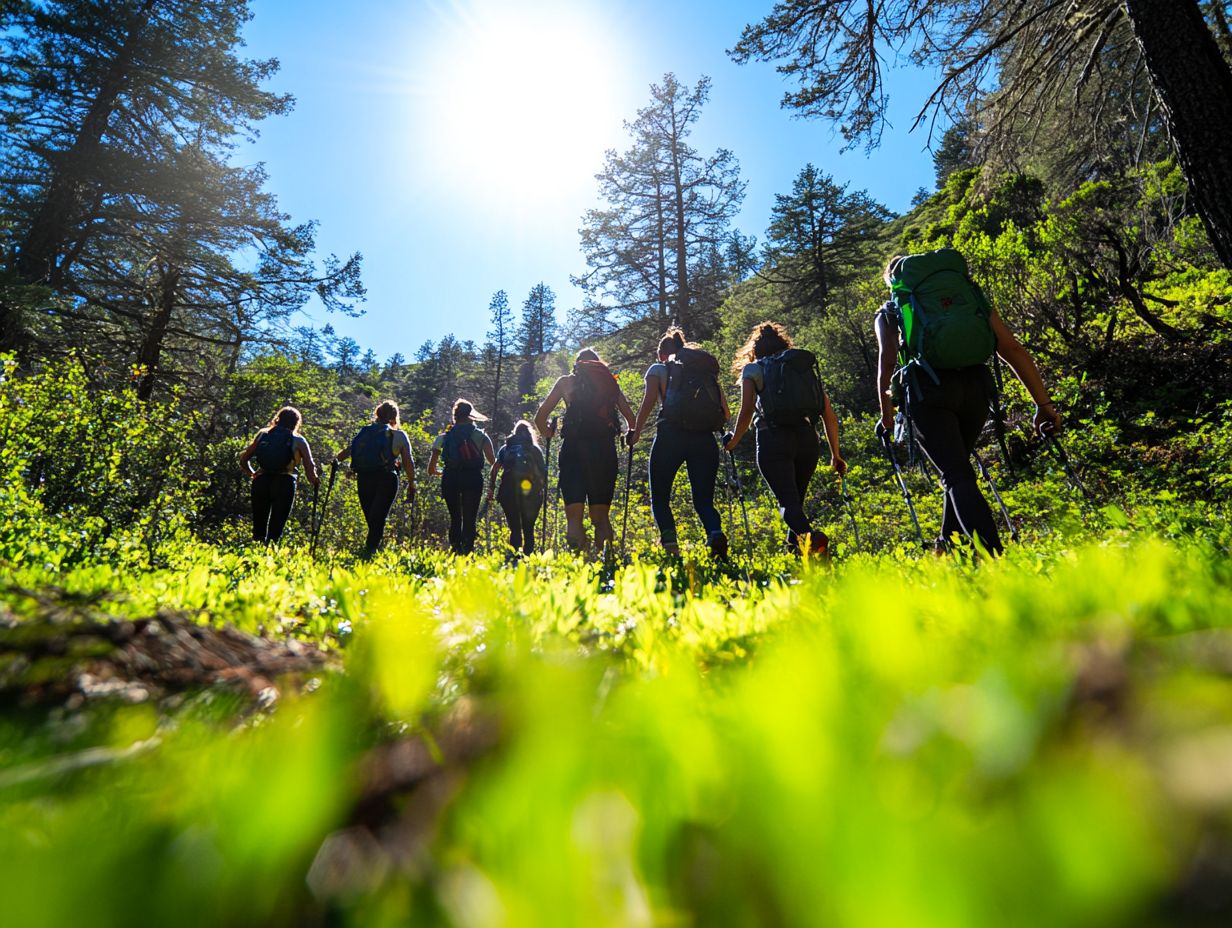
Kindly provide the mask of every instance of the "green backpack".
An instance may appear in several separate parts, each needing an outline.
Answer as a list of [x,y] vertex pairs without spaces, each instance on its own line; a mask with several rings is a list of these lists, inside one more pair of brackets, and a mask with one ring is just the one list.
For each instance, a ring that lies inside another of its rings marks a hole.
[[937,381],[936,370],[961,368],[984,364],[994,355],[997,340],[990,324],[991,306],[980,288],[970,279],[966,262],[961,254],[952,248],[942,248],[934,251],[905,257],[899,264],[891,279],[892,302],[897,312],[897,321],[902,337],[905,366],[921,366]]

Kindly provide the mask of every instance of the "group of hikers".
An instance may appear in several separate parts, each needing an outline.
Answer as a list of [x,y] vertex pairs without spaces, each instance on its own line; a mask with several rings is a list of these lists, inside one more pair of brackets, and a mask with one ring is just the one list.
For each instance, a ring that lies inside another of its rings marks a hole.
[[[822,453],[818,429],[824,433],[833,470],[843,476],[847,467],[839,448],[839,426],[813,353],[795,346],[783,325],[769,321],[756,324],[731,364],[742,397],[733,427],[718,360],[674,326],[665,333],[645,374],[643,399],[635,414],[613,373],[592,347],[578,352],[571,372],[557,380],[532,419],[517,422],[498,451],[481,425],[488,420],[467,399],[454,402],[451,423],[433,442],[426,474],[441,478],[440,491],[449,512],[448,544],[457,555],[473,552],[487,475],[486,499],[498,501],[508,524],[510,550],[530,555],[535,549],[535,525],[547,501],[548,451],[559,430],[557,483],[566,518],[566,542],[571,551],[611,553],[616,537],[610,514],[620,470],[619,438],[631,456],[651,416],[658,410],[648,469],[652,513],[664,552],[679,555],[679,539],[669,497],[680,467],[685,466],[694,507],[714,558],[728,558],[728,539],[714,501],[722,450],[731,454],[753,427],[756,465],[778,505],[791,552],[827,557],[830,539],[810,523],[803,502]],[[1014,372],[1037,405],[1032,425],[1041,434],[1055,434],[1062,422],[1035,363],[968,274],[965,259],[952,248],[891,258],[883,273],[891,295],[874,316],[878,350],[877,387],[881,414],[875,429],[897,471],[891,437],[905,433],[938,472],[945,497],[939,549],[965,538],[994,557],[1004,549],[991,509],[981,491],[971,459],[990,412],[1000,415],[997,391],[987,362],[997,356]],[[241,466],[251,477],[255,541],[277,542],[292,508],[299,465],[315,488],[323,472],[299,430],[301,414],[285,406],[240,455]],[[399,427],[399,407],[386,400],[334,461],[350,461],[368,530],[364,556],[377,552],[403,474],[411,497],[417,490],[409,437]],[[554,412],[562,401],[566,405],[559,425]],[[587,537],[585,516],[589,515],[594,541]]]

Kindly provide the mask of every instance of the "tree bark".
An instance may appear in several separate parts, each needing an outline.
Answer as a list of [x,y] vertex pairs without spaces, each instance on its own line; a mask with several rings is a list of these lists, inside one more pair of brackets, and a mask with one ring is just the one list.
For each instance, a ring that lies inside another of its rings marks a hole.
[[97,163],[101,145],[120,97],[128,85],[136,46],[148,22],[148,16],[158,0],[148,0],[132,17],[124,43],[111,63],[70,148],[57,160],[44,197],[16,255],[16,266],[19,277],[24,283],[42,283],[57,286],[68,267],[56,260],[69,237],[69,228],[79,207],[83,186]]
[[1162,111],[1179,165],[1186,180],[1198,214],[1222,263],[1232,269],[1232,152],[1227,143],[1228,126],[1232,126],[1232,74],[1204,18],[1198,0],[1123,0]]
[[147,403],[152,396],[157,377],[162,348],[177,301],[177,295],[181,273],[180,268],[171,267],[163,269],[160,275],[158,297],[154,313],[138,354],[137,363],[143,370],[137,389],[137,398]]

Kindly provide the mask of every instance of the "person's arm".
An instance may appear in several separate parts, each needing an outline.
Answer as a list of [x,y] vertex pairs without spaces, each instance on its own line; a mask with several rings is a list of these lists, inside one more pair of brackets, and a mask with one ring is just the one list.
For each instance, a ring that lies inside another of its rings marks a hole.
[[877,393],[880,406],[881,417],[880,421],[883,428],[892,431],[894,424],[895,410],[890,394],[891,379],[897,366],[898,356],[898,333],[884,312],[879,312],[875,317],[875,329],[878,345]]
[[539,434],[547,438],[553,438],[556,432],[549,423],[549,417],[564,396],[564,385],[566,378],[562,377],[557,380],[552,389],[537,410],[534,419],[535,426]]
[[427,475],[430,477],[439,476],[440,472],[437,468],[440,455],[440,445],[434,444],[431,450],[427,468]]
[[485,435],[482,451],[485,458],[490,466],[495,466],[495,455],[494,446],[490,436]]
[[334,460],[340,463],[348,459],[351,454],[349,446],[339,451],[335,456]]
[[317,467],[312,455],[310,446],[306,439],[301,436],[297,436],[296,441],[296,451],[304,462],[305,470],[305,474],[310,483],[315,487],[318,485],[320,477]]
[[1034,359],[1008,328],[994,309],[990,317],[990,323],[997,340],[997,353],[1014,372],[1037,405],[1032,425],[1039,434],[1061,429],[1061,417],[1050,397]]
[[732,451],[739,443],[750,426],[754,414],[757,398],[757,390],[754,382],[751,378],[741,377],[741,405],[731,439],[725,444],[725,450]]
[[635,419],[632,409],[622,390],[618,387],[616,402],[617,409],[625,420],[626,426],[625,440],[626,446],[631,446],[634,439],[634,434],[633,427]]
[[492,500],[495,494],[498,478],[503,466],[498,459],[492,466],[489,476],[487,496],[488,500]]
[[400,430],[396,433],[401,436],[398,440],[397,456],[402,470],[406,477],[408,494],[413,496],[416,492],[416,481],[413,454],[409,438],[405,432]]
[[839,448],[839,425],[837,417],[832,407],[828,394],[824,394],[823,425],[831,456],[831,467],[837,471],[840,475],[844,475],[847,469],[847,465],[841,456]]
[[731,413],[728,399],[725,391],[720,383],[720,395],[724,416],[724,422],[726,423],[731,417]]
[[643,398],[632,427],[629,442],[631,444],[635,443],[639,437],[647,419],[661,398],[662,394],[662,383],[657,376],[652,375],[648,372],[645,378],[645,386]]
[[248,477],[255,478],[257,471],[249,465],[250,460],[255,453],[258,443],[262,433],[258,432],[257,436],[253,439],[249,446],[242,451],[239,456],[239,463],[242,470]]

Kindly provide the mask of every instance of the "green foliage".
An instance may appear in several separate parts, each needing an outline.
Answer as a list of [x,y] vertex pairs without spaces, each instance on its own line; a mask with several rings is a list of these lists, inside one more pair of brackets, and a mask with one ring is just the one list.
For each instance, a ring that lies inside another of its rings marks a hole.
[[187,476],[191,460],[183,438],[194,422],[171,404],[148,405],[137,400],[133,392],[92,391],[82,365],[72,359],[52,364],[29,376],[20,374],[12,357],[0,357],[4,372],[0,388],[0,440],[0,563],[10,565],[45,564],[52,569],[90,559],[147,557],[185,530],[196,505],[198,487]]
[[[129,618],[167,607],[269,633],[290,632],[339,652],[341,671],[322,671],[308,693],[234,725],[239,702],[197,697],[129,706],[99,701],[50,726],[55,738],[37,737],[20,717],[0,721],[0,851],[8,863],[0,876],[8,910],[20,925],[127,924],[149,913],[174,924],[294,924],[324,910],[339,924],[475,924],[479,911],[506,924],[628,925],[686,916],[701,924],[983,925],[997,923],[1072,925],[1136,920],[1173,892],[1181,867],[1208,837],[1212,801],[1201,758],[1228,720],[1228,684],[1216,661],[1232,610],[1225,527],[1201,543],[1125,535],[1069,551],[1020,546],[995,565],[863,555],[831,571],[808,568],[751,586],[690,560],[672,569],[637,562],[614,574],[574,561],[534,557],[509,570],[496,561],[392,550],[372,564],[328,569],[298,555],[236,554],[187,545],[162,572],[85,566],[58,579],[78,600],[107,591],[100,607]],[[379,825],[360,802],[388,742],[421,740],[438,752],[445,802],[422,790],[392,797]],[[487,730],[500,733],[478,757],[454,754],[451,738]],[[3,596],[20,612],[38,608],[11,587]],[[146,878],[140,897],[123,890],[134,871]]]

